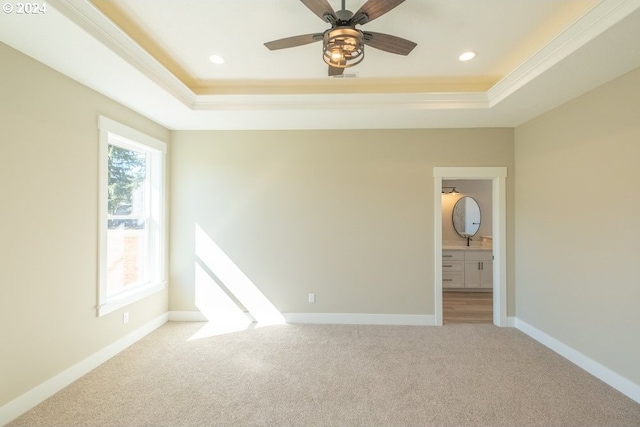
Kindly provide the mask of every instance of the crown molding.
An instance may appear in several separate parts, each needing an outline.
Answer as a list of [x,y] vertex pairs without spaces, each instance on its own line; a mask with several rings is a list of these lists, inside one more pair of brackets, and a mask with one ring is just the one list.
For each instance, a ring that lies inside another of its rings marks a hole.
[[485,92],[453,92],[449,93],[434,93],[368,94],[306,94],[284,95],[198,95],[192,109],[197,110],[236,111],[239,110],[282,110],[301,109],[312,110],[391,109],[468,109],[489,108],[489,101]]
[[192,107],[195,101],[195,94],[181,81],[130,37],[111,21],[99,10],[86,0],[49,0],[48,3],[94,38],[116,54],[163,89],[188,107]]
[[603,0],[586,14],[578,19],[568,28],[546,45],[527,59],[523,63],[488,90],[487,94],[491,107],[506,99],[527,84],[614,25],[640,7],[640,0]]

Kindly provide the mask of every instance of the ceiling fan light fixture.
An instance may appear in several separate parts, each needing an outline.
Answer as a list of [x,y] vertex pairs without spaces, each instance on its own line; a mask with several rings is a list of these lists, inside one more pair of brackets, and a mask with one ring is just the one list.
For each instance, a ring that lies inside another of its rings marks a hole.
[[326,31],[323,36],[323,59],[330,66],[338,68],[346,68],[354,66],[361,62],[364,58],[364,36],[362,32],[353,28],[347,27],[338,27]]
[[323,60],[328,66],[328,76],[333,77],[343,75],[345,69],[356,65],[363,61],[365,44],[369,47],[393,54],[406,56],[418,45],[414,42],[390,34],[358,30],[355,26],[366,24],[380,17],[404,2],[406,0],[361,0],[361,6],[355,13],[346,9],[346,0],[341,0],[342,8],[335,12],[328,0],[300,0],[302,4],[326,23],[330,24],[331,28],[321,33],[303,34],[270,41],[263,44],[268,50],[277,50],[295,47],[322,41]]

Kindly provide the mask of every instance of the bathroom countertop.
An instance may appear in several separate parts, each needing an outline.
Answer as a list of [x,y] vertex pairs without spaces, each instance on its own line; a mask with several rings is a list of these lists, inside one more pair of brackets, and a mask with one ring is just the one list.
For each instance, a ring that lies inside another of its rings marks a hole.
[[449,245],[445,244],[442,248],[444,250],[463,250],[468,251],[466,250],[479,251],[490,251],[492,250],[492,246],[484,245],[473,245],[469,246],[463,245]]

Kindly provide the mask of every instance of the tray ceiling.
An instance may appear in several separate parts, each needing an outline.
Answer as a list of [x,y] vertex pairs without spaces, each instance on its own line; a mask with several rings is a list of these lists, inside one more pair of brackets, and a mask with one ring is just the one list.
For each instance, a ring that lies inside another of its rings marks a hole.
[[[516,126],[586,91],[640,65],[640,1],[634,0],[453,0],[407,0],[383,16],[359,28],[400,36],[419,44],[408,56],[393,55],[367,46],[363,63],[346,70],[346,78],[330,78],[322,58],[321,42],[270,52],[262,43],[285,37],[324,31],[329,26],[297,0],[91,0],[51,0],[46,14],[34,16],[0,15],[0,40],[172,129],[316,129]],[[475,51],[478,57],[466,63],[457,59],[463,51]],[[346,0],[347,9],[356,11],[364,0]],[[214,64],[208,59],[215,54],[224,57],[224,64]],[[341,2],[329,0],[337,11]]]

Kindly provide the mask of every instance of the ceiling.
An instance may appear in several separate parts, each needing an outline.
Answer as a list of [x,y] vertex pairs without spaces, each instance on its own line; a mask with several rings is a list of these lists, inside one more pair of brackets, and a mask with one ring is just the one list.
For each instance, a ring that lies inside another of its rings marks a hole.
[[[640,0],[408,0],[360,29],[390,34],[417,42],[417,47],[407,56],[396,55],[366,46],[364,60],[340,78],[328,77],[319,42],[273,52],[264,47],[264,42],[300,34],[321,33],[330,26],[296,0],[48,0],[46,13],[31,16],[8,13],[0,14],[0,37],[1,41],[171,129],[355,129],[459,127],[514,127],[640,65]],[[478,53],[475,60],[459,62],[458,55],[468,50]],[[346,8],[356,12],[365,0],[346,0]],[[208,60],[213,53],[225,57],[225,63],[217,66]],[[335,10],[340,10],[340,0],[329,0]]]

